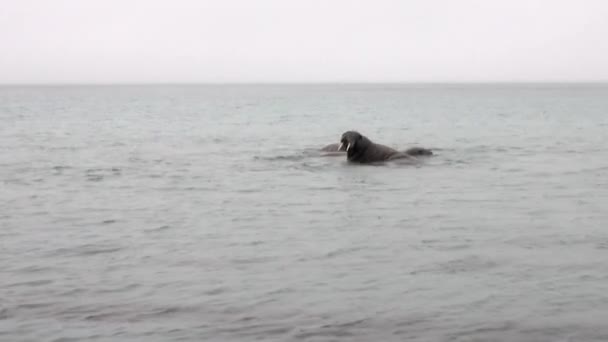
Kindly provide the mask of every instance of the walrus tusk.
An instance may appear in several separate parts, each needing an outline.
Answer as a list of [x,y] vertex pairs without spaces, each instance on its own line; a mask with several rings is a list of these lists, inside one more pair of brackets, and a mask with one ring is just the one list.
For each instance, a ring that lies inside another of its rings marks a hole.
[[338,151],[341,151],[343,146],[344,146],[344,143],[341,142],[338,148]]
[[351,146],[350,141],[347,146],[346,151],[350,151],[349,150]]

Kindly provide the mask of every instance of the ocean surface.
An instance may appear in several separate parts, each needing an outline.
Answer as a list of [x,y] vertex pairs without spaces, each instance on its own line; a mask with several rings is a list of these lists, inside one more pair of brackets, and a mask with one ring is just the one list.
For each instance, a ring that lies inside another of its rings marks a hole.
[[[360,85],[236,85],[0,87],[0,342],[37,341],[535,341],[608,341],[608,85],[527,84],[483,85]],[[319,148],[338,141],[345,130],[357,130],[376,142],[403,149],[417,145],[434,149],[435,155],[410,164],[352,165],[342,156],[325,156]]]

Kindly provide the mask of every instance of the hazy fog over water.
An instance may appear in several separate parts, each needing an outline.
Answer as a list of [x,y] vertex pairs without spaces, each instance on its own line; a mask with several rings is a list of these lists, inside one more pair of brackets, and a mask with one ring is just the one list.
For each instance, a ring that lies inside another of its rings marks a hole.
[[412,1],[382,0],[287,1],[275,0],[243,1],[195,1],[129,0],[85,1],[67,0],[45,1],[3,1],[0,13],[0,40],[2,47],[0,58],[0,83],[34,83],[259,82],[343,82],[544,81],[608,81],[608,39],[608,3],[600,0],[567,1],[561,0],[514,1],[448,0]]

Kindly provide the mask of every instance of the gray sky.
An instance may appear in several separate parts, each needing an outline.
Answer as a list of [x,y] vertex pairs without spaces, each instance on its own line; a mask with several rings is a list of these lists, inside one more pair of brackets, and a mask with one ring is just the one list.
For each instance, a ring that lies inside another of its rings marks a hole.
[[249,0],[0,0],[0,83],[231,82],[358,82],[563,81],[608,81],[608,1],[596,0]]

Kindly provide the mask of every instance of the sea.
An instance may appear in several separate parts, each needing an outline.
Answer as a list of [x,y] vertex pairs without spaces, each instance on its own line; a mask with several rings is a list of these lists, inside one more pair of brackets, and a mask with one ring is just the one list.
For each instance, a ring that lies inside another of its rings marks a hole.
[[[489,83],[485,84],[286,84],[1,86],[0,91],[0,342],[164,341],[544,341],[608,341],[608,84]],[[344,156],[320,152],[322,146],[339,142],[342,132],[356,130],[371,140],[401,150],[416,146],[431,148],[435,155],[406,163],[352,164]]]

